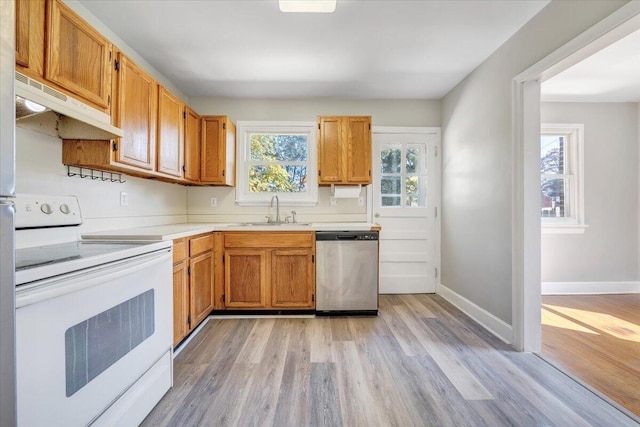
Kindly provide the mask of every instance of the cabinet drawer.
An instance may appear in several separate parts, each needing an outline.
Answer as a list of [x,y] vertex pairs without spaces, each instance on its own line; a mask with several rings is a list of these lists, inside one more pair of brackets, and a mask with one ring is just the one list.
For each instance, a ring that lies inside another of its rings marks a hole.
[[213,249],[214,244],[213,241],[213,234],[208,234],[189,239],[189,256],[193,256]]
[[173,264],[177,263],[186,259],[186,239],[175,239],[173,242]]
[[224,236],[224,244],[226,248],[294,248],[313,247],[314,237],[314,232],[227,232]]

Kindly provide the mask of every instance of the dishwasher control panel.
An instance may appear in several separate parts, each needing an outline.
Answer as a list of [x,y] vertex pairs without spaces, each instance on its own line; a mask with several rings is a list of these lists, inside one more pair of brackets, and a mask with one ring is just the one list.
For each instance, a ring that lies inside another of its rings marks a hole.
[[379,232],[375,231],[317,231],[316,234],[316,241],[375,241],[379,240]]

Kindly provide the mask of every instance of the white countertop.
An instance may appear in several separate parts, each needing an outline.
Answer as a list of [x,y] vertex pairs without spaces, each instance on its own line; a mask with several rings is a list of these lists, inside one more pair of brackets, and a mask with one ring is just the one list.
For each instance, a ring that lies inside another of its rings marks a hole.
[[171,240],[214,231],[332,231],[368,231],[375,225],[371,223],[353,222],[351,223],[314,223],[307,225],[294,224],[270,225],[254,225],[219,223],[186,223],[112,230],[84,233],[80,236],[84,239],[139,240]]

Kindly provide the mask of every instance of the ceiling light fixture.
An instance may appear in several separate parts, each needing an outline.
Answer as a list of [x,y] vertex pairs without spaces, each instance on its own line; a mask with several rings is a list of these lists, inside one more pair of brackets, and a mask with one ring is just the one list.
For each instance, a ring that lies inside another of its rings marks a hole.
[[279,7],[282,12],[292,12],[315,13],[331,13],[335,11],[337,0],[279,0]]

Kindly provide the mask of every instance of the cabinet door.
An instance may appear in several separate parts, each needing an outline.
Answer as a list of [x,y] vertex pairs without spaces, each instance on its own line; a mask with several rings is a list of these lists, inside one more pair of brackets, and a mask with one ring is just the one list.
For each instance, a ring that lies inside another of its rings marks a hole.
[[371,142],[371,121],[370,117],[345,117],[347,137],[347,174],[346,179],[348,183],[361,184],[371,184],[371,161],[372,157]]
[[44,73],[44,42],[45,20],[45,0],[16,0],[15,5],[16,35],[16,50],[15,54],[16,64],[18,71],[31,75],[33,77],[38,77],[42,78]]
[[187,273],[186,262],[183,261],[173,265],[173,315],[174,333],[173,346],[177,345],[188,333],[190,329],[189,320],[189,285]]
[[199,181],[200,175],[200,116],[188,107],[186,107],[184,152],[184,162],[185,166],[184,173],[184,178],[188,180],[196,182]]
[[116,72],[114,96],[115,100],[113,119],[114,125],[122,129],[125,135],[117,143],[117,149],[114,153],[117,162],[146,169],[153,170],[155,165],[156,143],[157,93],[157,83],[145,71],[119,52],[116,59],[115,74]]
[[276,250],[272,251],[271,258],[272,269],[271,278],[271,307],[294,308],[311,308],[315,307],[314,295],[315,281],[314,257],[312,249],[292,249],[290,250]]
[[190,289],[190,302],[191,324],[192,328],[196,326],[209,315],[213,308],[213,251],[208,251],[190,259],[189,265]]
[[344,177],[342,171],[344,162],[343,155],[343,135],[342,117],[319,117],[318,154],[318,183],[323,184],[340,183]]
[[205,183],[232,186],[235,185],[235,125],[228,120],[226,116],[203,116],[201,122],[201,134],[200,179],[201,183]]
[[45,73],[45,78],[78,95],[104,109],[108,109],[111,90],[111,72],[110,59],[112,46],[110,42],[84,21],[67,6],[59,0],[48,0],[48,39]]
[[267,251],[263,250],[243,249],[232,249],[225,251],[224,259],[225,267],[225,306],[228,308],[265,308],[267,303],[267,297],[266,293],[267,289]]
[[182,177],[182,172],[184,149],[184,104],[163,87],[159,85],[158,104],[158,116],[157,171],[170,175],[178,177]]

